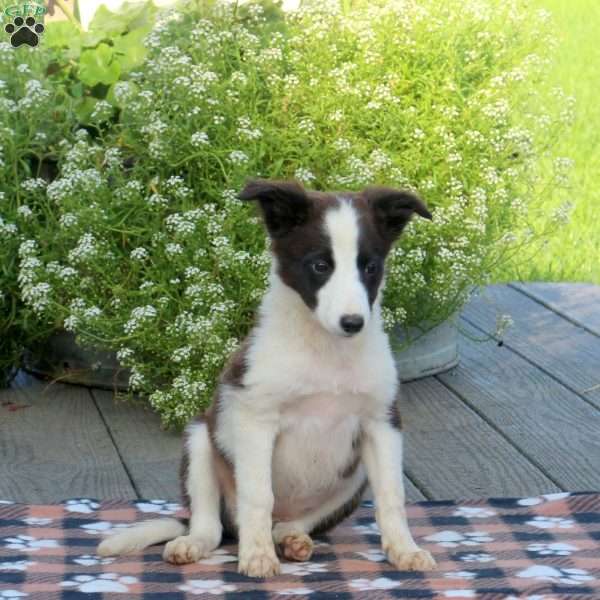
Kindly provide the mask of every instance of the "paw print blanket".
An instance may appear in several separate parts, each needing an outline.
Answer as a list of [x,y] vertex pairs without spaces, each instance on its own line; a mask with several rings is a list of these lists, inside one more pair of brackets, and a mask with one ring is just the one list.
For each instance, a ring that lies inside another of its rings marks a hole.
[[99,502],[88,498],[76,498],[52,505],[38,506],[0,501],[0,599],[59,600],[89,599],[176,600],[238,596],[245,600],[265,600],[289,597],[321,599],[402,598],[504,600],[531,600],[600,599],[600,494],[560,493],[520,499],[492,499],[485,501],[422,502],[407,507],[413,535],[424,548],[431,550],[439,566],[431,573],[400,572],[389,565],[380,550],[380,538],[371,502],[366,502],[349,520],[318,540],[311,562],[298,563],[282,562],[282,575],[268,580],[256,580],[237,574],[236,543],[226,543],[210,557],[191,565],[175,566],[162,562],[161,547],[155,546],[138,555],[115,558],[99,558],[94,552],[101,535],[140,520],[167,515],[184,515],[177,504],[163,500]]

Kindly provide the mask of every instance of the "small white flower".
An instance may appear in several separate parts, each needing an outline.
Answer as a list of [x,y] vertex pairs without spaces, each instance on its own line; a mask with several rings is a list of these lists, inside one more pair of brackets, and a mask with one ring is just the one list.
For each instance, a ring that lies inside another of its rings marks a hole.
[[140,261],[145,259],[148,258],[149,254],[145,247],[138,247],[133,249],[130,253],[131,258],[135,260],[140,260]]
[[211,144],[210,143],[209,137],[206,132],[201,131],[193,133],[191,137],[191,142],[192,146],[196,147],[200,147]]
[[236,150],[229,153],[229,160],[235,165],[241,165],[247,163],[249,160],[249,156],[242,151]]

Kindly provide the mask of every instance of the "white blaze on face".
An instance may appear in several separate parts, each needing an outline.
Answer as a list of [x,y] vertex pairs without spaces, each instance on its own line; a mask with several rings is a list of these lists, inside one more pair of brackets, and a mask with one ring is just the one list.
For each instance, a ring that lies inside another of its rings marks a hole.
[[361,280],[357,262],[360,230],[356,211],[348,202],[341,200],[338,207],[330,209],[325,213],[324,228],[331,242],[334,265],[333,273],[325,284],[317,293],[317,306],[315,312],[317,318],[324,327],[333,334],[345,335],[340,323],[341,318],[345,315],[359,315],[363,318],[365,328],[370,316],[370,307],[367,292]]

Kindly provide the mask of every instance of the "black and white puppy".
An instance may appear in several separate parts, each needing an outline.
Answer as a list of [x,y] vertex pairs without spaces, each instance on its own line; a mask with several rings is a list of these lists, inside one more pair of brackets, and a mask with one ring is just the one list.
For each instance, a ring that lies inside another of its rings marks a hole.
[[416,545],[407,526],[402,473],[402,437],[396,401],[399,387],[395,364],[382,323],[380,305],[384,276],[384,262],[391,246],[414,213],[432,218],[422,201],[411,192],[373,186],[359,193],[308,192],[295,182],[258,180],[248,183],[239,198],[258,201],[270,237],[273,257],[269,288],[261,302],[257,324],[223,371],[212,406],[186,429],[182,474],[183,494],[191,513],[189,524],[176,519],[150,520],[106,538],[97,549],[100,555],[122,554],[167,541],[163,558],[177,564],[197,561],[218,547],[224,530],[239,538],[239,572],[256,577],[272,576],[281,570],[277,552],[288,560],[309,560],[314,546],[310,536],[336,525],[356,508],[369,480],[372,487],[383,548],[392,564],[402,570],[427,570],[436,566],[431,554]]

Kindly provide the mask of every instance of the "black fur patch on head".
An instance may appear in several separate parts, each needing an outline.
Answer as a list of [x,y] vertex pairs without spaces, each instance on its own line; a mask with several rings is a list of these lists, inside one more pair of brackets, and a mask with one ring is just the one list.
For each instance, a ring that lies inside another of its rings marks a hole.
[[308,219],[310,204],[305,191],[299,183],[291,181],[273,181],[261,179],[257,179],[248,182],[239,195],[240,200],[255,200],[259,201],[265,224],[271,238],[279,238],[284,236],[305,223]]
[[335,268],[330,240],[324,229],[323,217],[326,210],[338,203],[334,195],[316,192],[306,192],[298,183],[258,180],[249,183],[239,196],[245,200],[258,199],[267,230],[271,238],[271,249],[277,261],[278,274],[283,282],[297,292],[311,310],[317,306],[317,292],[327,281]]
[[360,193],[353,192],[341,193],[307,192],[298,182],[259,180],[249,182],[239,196],[244,200],[258,200],[266,227],[272,241],[271,249],[277,260],[278,273],[282,281],[297,292],[311,310],[316,307],[318,290],[325,284],[335,269],[331,242],[324,228],[324,217],[326,210],[339,204],[338,196],[347,199],[358,213],[360,230],[357,266],[371,306],[375,300],[383,277],[385,259],[392,245],[414,213],[430,219],[431,215],[422,201],[413,192],[383,187],[369,187]]
[[365,189],[362,193],[372,212],[376,226],[381,237],[390,246],[400,234],[414,213],[431,220],[432,216],[423,202],[417,195],[410,191],[383,187],[372,186]]

